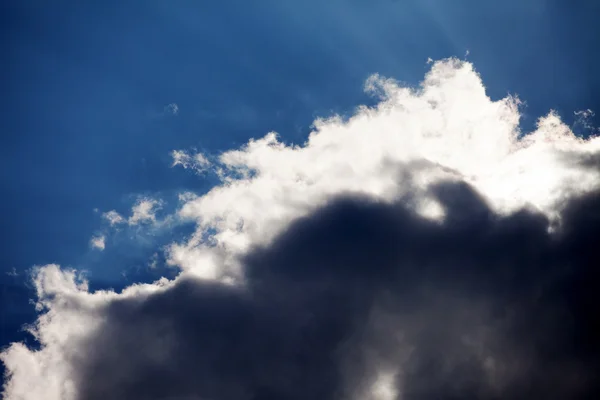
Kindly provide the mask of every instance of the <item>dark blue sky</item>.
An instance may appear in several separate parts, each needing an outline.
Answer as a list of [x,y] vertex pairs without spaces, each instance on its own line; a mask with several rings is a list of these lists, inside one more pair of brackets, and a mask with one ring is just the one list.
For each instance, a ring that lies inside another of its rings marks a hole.
[[[20,290],[25,270],[35,264],[55,263],[89,270],[91,278],[117,285],[123,271],[144,262],[158,249],[123,239],[100,254],[89,249],[89,239],[103,223],[94,209],[127,212],[138,194],[156,195],[169,201],[181,190],[205,191],[212,184],[182,169],[170,169],[170,150],[194,147],[210,152],[229,149],[275,129],[285,141],[303,142],[315,117],[350,112],[358,105],[370,101],[361,90],[367,76],[376,72],[415,85],[427,71],[426,58],[464,57],[466,50],[494,99],[516,92],[527,104],[523,126],[527,129],[552,107],[572,124],[574,110],[598,109],[600,81],[597,71],[600,34],[596,25],[600,12],[600,2],[586,1],[369,0],[147,1],[3,1],[0,7],[2,36],[0,169],[2,197],[0,280],[3,288],[1,346],[18,336],[12,331],[27,297]],[[179,108],[177,116],[165,111],[165,107],[175,102]],[[14,268],[20,276],[7,275]]]

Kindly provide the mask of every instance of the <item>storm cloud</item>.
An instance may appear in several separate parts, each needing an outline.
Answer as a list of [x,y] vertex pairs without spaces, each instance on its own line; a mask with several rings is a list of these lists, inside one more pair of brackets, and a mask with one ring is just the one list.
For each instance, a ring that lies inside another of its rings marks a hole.
[[472,65],[452,59],[435,63],[418,91],[376,76],[365,87],[383,97],[375,109],[361,108],[348,122],[338,118],[319,121],[304,146],[285,146],[272,134],[210,159],[212,170],[223,182],[203,196],[183,195],[178,217],[196,221],[197,231],[184,242],[171,244],[167,256],[182,272],[176,279],[133,285],[121,292],[91,291],[77,273],[52,265],[38,268],[34,278],[41,314],[32,331],[42,346],[37,351],[15,342],[0,355],[9,373],[4,395],[10,399],[236,399],[259,400],[282,399],[418,400],[461,399],[594,399],[600,397],[597,372],[600,368],[597,251],[600,235],[600,174],[596,162],[600,144],[597,138],[577,138],[554,113],[540,119],[536,131],[524,136],[518,131],[519,105],[515,98],[490,101]]
[[562,212],[561,228],[548,234],[549,220],[542,214],[524,210],[505,216],[497,216],[467,184],[445,183],[432,188],[448,216],[442,223],[417,216],[404,201],[388,204],[365,197],[346,196],[331,201],[328,205],[296,221],[269,246],[254,249],[243,259],[247,281],[241,286],[205,281],[194,278],[183,279],[163,292],[112,301],[101,310],[103,322],[85,342],[77,344],[81,352],[74,363],[80,399],[301,399],[372,398],[379,374],[393,374],[390,391],[393,399],[564,399],[591,398],[599,393],[594,374],[599,366],[597,289],[596,252],[600,230],[600,195],[596,193],[569,202]]

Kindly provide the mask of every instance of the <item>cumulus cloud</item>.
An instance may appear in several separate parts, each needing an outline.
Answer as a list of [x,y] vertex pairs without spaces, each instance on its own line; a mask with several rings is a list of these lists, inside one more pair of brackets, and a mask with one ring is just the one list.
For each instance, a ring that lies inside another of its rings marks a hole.
[[[222,153],[213,167],[224,183],[208,193],[184,204],[179,213],[180,218],[198,221],[198,233],[187,243],[171,246],[171,262],[206,277],[222,274],[237,274],[234,254],[244,253],[251,244],[266,243],[294,218],[304,215],[339,193],[367,194],[388,202],[408,193],[419,198],[416,207],[421,215],[438,218],[441,211],[439,205],[427,192],[426,188],[437,181],[451,179],[464,181],[474,186],[497,213],[506,214],[529,206],[550,216],[566,196],[593,190],[600,185],[600,172],[564,160],[564,153],[595,154],[600,148],[599,138],[586,140],[576,137],[553,111],[539,119],[536,130],[526,135],[519,131],[520,101],[515,96],[493,101],[486,95],[483,83],[471,64],[453,59],[433,64],[421,86],[415,89],[403,87],[393,80],[375,75],[367,80],[364,89],[383,100],[374,108],[361,108],[348,122],[336,117],[318,120],[306,143],[301,146],[285,146],[273,132],[238,149]],[[217,245],[205,244],[206,232],[217,231],[209,237]]]
[[[373,108],[361,107],[349,121],[338,117],[319,120],[304,145],[286,146],[273,133],[220,155],[212,167],[223,182],[204,195],[181,194],[178,216],[197,222],[197,231],[187,241],[170,245],[167,262],[182,268],[177,279],[129,286],[122,292],[102,291],[91,293],[82,277],[53,265],[38,268],[34,278],[41,315],[31,330],[41,345],[35,350],[17,342],[0,353],[9,373],[4,392],[7,399],[311,399],[588,399],[599,393],[594,373],[599,366],[596,248],[600,230],[600,172],[594,163],[600,153],[599,138],[580,139],[552,112],[540,119],[533,133],[519,132],[519,100],[513,97],[492,101],[471,64],[453,59],[434,62],[421,87],[412,89],[375,75],[364,87],[382,100]],[[147,199],[138,203],[127,223],[153,220],[156,204]],[[194,157],[184,152],[181,165]]]
[[105,236],[103,235],[99,235],[91,238],[90,242],[90,246],[95,249],[97,249],[101,251],[105,249]]

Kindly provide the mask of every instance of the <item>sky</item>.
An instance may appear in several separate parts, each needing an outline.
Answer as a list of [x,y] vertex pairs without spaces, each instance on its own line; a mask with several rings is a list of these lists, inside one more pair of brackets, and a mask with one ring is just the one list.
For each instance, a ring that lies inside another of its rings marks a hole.
[[600,358],[592,334],[594,234],[600,232],[594,207],[598,203],[600,146],[598,141],[600,77],[597,73],[600,4],[594,1],[344,0],[186,2],[43,2],[6,0],[1,3],[2,56],[0,162],[3,204],[0,261],[0,343],[6,399],[91,399],[100,398],[339,399],[520,398],[594,398],[593,368]]

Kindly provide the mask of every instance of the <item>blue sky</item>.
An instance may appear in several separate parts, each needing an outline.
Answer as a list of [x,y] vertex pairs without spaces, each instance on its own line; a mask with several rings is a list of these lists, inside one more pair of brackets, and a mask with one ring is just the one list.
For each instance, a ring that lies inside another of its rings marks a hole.
[[142,240],[131,238],[131,231],[106,239],[113,244],[102,253],[89,248],[90,237],[102,227],[101,212],[113,209],[126,214],[138,195],[160,196],[172,205],[178,191],[204,192],[215,183],[213,177],[202,179],[186,170],[171,168],[171,150],[193,148],[213,153],[240,146],[249,139],[276,130],[284,142],[303,143],[315,117],[351,113],[356,106],[373,101],[361,90],[366,79],[375,72],[416,86],[427,70],[426,60],[456,56],[471,61],[482,76],[490,96],[496,99],[515,92],[527,103],[522,127],[530,130],[537,118],[555,108],[569,125],[574,122],[573,111],[599,108],[600,76],[597,71],[600,34],[596,26],[600,5],[597,1],[519,0],[498,1],[390,0],[221,1],[217,2],[169,1],[39,2],[32,1],[2,1],[0,14],[2,34],[2,89],[0,151],[3,208],[1,230],[0,280],[3,288],[1,346],[21,336],[13,329],[28,318],[20,313],[30,309],[21,290],[27,268],[52,262],[88,270],[92,284],[122,286],[123,273],[145,265],[157,248],[184,233],[186,228]]

